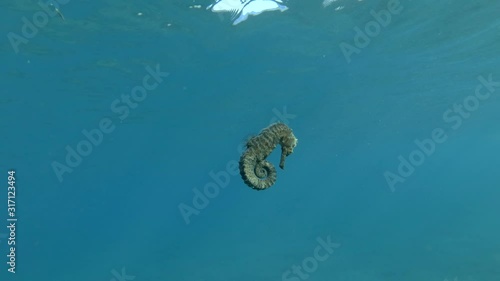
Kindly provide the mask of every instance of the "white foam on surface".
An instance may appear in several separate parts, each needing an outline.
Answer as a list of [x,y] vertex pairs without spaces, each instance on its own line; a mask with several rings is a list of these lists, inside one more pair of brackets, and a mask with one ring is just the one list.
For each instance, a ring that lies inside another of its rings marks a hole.
[[215,0],[217,1],[206,8],[214,12],[222,12],[231,13],[231,20],[233,21],[233,25],[236,25],[248,19],[248,15],[258,15],[266,11],[277,11],[277,10],[282,12],[288,9],[281,0]]

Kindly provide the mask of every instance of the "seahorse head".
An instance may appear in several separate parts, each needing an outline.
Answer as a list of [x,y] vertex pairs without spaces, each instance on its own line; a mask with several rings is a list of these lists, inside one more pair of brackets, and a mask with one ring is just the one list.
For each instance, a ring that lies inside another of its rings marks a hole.
[[287,156],[293,153],[294,148],[297,146],[298,142],[298,140],[293,133],[291,133],[288,135],[283,137],[281,140],[282,149],[286,156]]

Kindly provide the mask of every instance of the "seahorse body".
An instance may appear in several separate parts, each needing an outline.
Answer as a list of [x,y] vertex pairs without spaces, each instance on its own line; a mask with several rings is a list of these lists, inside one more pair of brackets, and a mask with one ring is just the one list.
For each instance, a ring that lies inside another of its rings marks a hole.
[[266,159],[279,144],[282,150],[279,168],[284,169],[285,162],[285,158],[292,153],[298,142],[291,129],[283,123],[279,122],[271,125],[264,129],[256,136],[248,140],[245,151],[242,155],[239,162],[240,173],[245,183],[250,187],[257,190],[267,189],[276,182],[277,174],[275,167],[269,162]]

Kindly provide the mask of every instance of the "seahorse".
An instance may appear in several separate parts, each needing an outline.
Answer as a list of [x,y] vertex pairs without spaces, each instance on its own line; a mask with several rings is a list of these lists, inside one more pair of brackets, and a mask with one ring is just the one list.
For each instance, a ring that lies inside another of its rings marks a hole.
[[279,143],[281,147],[281,157],[279,167],[284,170],[285,164],[285,158],[291,154],[296,146],[298,141],[290,128],[285,123],[277,122],[265,128],[256,136],[249,139],[246,144],[246,149],[241,156],[239,163],[240,174],[245,184],[254,189],[259,190],[267,189],[275,183],[277,178],[277,173],[274,165],[266,160]]

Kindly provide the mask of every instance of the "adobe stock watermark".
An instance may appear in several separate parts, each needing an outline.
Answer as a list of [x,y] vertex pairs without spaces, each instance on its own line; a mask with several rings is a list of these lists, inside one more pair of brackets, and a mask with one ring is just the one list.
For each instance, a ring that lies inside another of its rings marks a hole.
[[[231,160],[227,162],[225,170],[215,172],[212,170],[208,174],[211,179],[201,190],[197,188],[193,188],[193,197],[191,201],[191,205],[181,202],[178,206],[181,215],[186,224],[189,225],[191,221],[191,216],[195,215],[199,215],[201,210],[205,209],[210,204],[210,199],[214,199],[219,195],[221,190],[227,187],[230,183],[231,177],[239,175],[239,166],[238,159],[234,160]],[[287,108],[285,105],[281,111],[274,107],[272,111],[274,115],[270,120],[269,123],[270,124],[280,121],[288,125],[290,121],[296,118],[296,115],[287,113]],[[241,143],[237,148],[238,154],[241,155],[245,149],[245,143]]]
[[292,265],[290,269],[286,270],[282,275],[282,281],[296,281],[305,280],[309,279],[310,275],[317,271],[319,267],[320,262],[324,262],[331,256],[335,249],[339,248],[342,244],[334,243],[331,240],[329,235],[325,240],[319,236],[316,240],[318,244],[313,251],[311,256],[306,257],[301,261],[299,265]]
[[109,280],[111,281],[131,281],[135,279],[135,276],[129,275],[126,274],[126,269],[124,266],[121,270],[121,272],[116,271],[115,269],[111,270],[111,273],[114,277]]
[[391,22],[393,15],[399,15],[403,9],[403,7],[398,0],[389,0],[387,4],[387,9],[383,9],[377,12],[373,10],[370,11],[370,15],[375,19],[366,23],[363,30],[359,26],[354,27],[355,34],[353,40],[354,45],[344,42],[340,42],[339,46],[347,62],[350,63],[351,61],[351,56],[354,54],[360,54],[362,49],[366,48],[370,44],[371,40],[370,38],[373,38],[379,35],[382,29],[388,26]]
[[[448,138],[448,136],[443,128],[437,127],[431,131],[430,136],[422,140],[416,139],[414,142],[417,148],[410,152],[407,159],[401,154],[398,157],[399,164],[396,173],[386,170],[383,175],[391,191],[395,193],[395,188],[396,184],[405,182],[407,178],[411,176],[415,171],[416,167],[421,166],[425,161],[429,157],[435,153],[438,144],[443,144]],[[500,87],[500,82],[493,81],[492,74],[489,74],[487,78],[480,76],[477,77],[478,83],[473,94],[466,97],[459,103],[455,103],[452,107],[447,109],[442,115],[443,121],[451,126],[452,130],[457,130],[462,126],[463,121],[471,117],[471,113],[475,111],[479,108],[480,104],[490,98],[492,93],[494,93],[496,89]]]
[[[94,148],[100,145],[103,141],[105,134],[111,134],[116,128],[116,126],[111,118],[105,117],[98,122],[97,127],[89,130],[85,129],[81,131],[83,138],[73,147],[69,145],[65,146],[66,154],[64,164],[54,160],[51,164],[53,170],[59,182],[63,182],[63,175],[66,173],[72,173],[74,169],[82,163],[83,159],[91,154]],[[136,86],[131,89],[130,94],[122,94],[120,98],[113,100],[110,105],[110,109],[112,113],[116,114],[121,121],[125,120],[130,114],[131,110],[136,108],[147,98],[148,93],[156,89],[170,73],[160,71],[159,63],[154,69],[148,65],[146,69],[147,74],[143,77],[141,85]]]
[[34,38],[39,32],[43,28],[49,23],[50,18],[59,17],[64,20],[64,16],[62,14],[60,10],[60,5],[66,5],[71,0],[49,0],[45,2],[39,1],[38,4],[41,9],[33,14],[31,20],[26,17],[21,17],[22,25],[20,34],[14,32],[10,32],[6,35],[15,53],[18,54],[19,52],[19,46],[22,44],[28,44],[30,39]]

